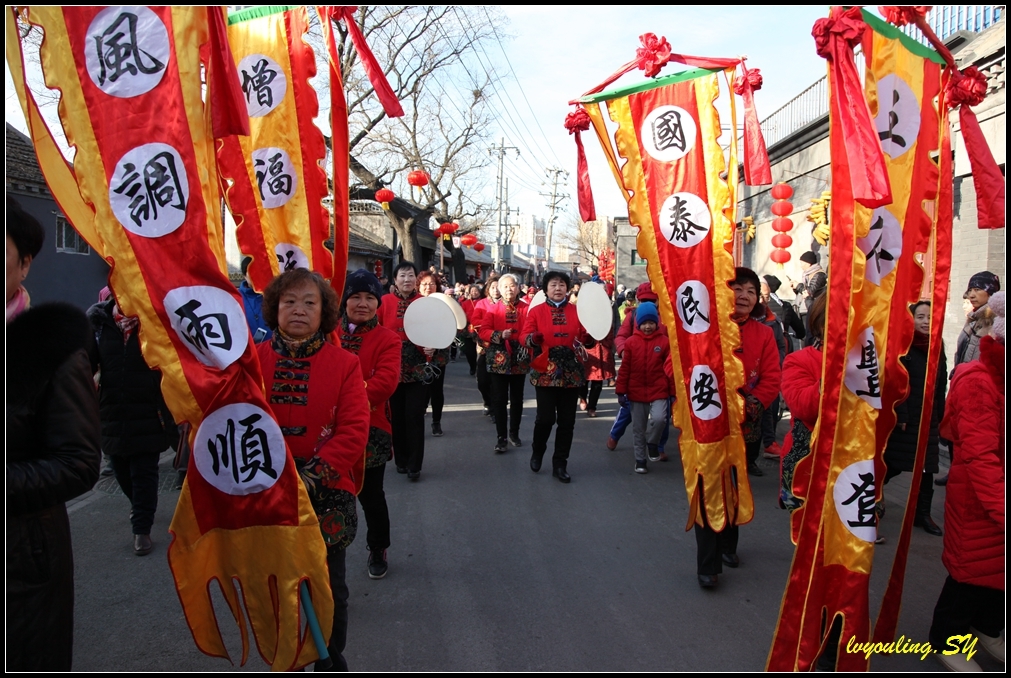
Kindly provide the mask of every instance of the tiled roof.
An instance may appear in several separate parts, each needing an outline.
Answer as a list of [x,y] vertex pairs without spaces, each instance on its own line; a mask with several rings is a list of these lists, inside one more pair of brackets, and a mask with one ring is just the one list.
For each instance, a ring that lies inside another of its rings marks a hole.
[[24,192],[41,193],[46,195],[50,193],[40,169],[34,149],[30,139],[8,123],[6,123],[6,147],[5,166],[6,188]]

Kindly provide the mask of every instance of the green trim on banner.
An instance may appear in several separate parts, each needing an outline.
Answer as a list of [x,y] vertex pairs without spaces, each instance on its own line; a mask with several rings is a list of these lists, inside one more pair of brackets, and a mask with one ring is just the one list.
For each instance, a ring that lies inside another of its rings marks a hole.
[[917,41],[904,33],[897,27],[889,23],[865,9],[862,9],[863,18],[870,27],[878,33],[888,39],[898,39],[905,48],[915,55],[932,61],[942,66],[947,65],[944,59],[933,49]]
[[245,21],[284,12],[299,6],[262,6],[249,8],[229,13],[227,21],[228,25],[233,25]]
[[651,90],[657,88],[676,83],[692,80],[712,74],[720,72],[724,69],[712,69],[694,68],[657,79],[650,80],[633,85],[613,89],[578,99],[578,103],[597,103]]

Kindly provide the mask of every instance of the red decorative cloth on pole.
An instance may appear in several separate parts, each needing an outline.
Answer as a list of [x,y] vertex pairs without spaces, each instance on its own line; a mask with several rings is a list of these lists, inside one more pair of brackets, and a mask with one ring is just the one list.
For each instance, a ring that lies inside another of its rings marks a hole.
[[581,138],[581,132],[589,130],[591,123],[589,116],[582,107],[577,107],[576,111],[570,112],[567,116],[564,124],[570,135],[574,135],[577,148],[577,192],[580,217],[585,222],[596,220],[595,209],[588,171],[588,165],[583,144]]
[[752,186],[772,184],[771,168],[766,146],[754,102],[754,92],[761,88],[763,81],[759,69],[748,69],[742,58],[741,65],[743,77],[735,81],[734,92],[743,98],[745,110],[744,121],[744,161],[745,183]]

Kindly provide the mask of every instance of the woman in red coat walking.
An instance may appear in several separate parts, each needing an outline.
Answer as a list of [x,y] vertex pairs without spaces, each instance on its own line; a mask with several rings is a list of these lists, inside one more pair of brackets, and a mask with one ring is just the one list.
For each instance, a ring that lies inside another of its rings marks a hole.
[[369,403],[370,421],[363,485],[358,497],[364,513],[367,525],[366,543],[369,551],[368,568],[369,577],[376,580],[384,577],[388,569],[386,551],[390,545],[390,523],[384,488],[385,465],[392,457],[392,431],[389,401],[399,385],[401,341],[395,332],[378,324],[377,310],[383,296],[379,280],[370,272],[361,268],[348,276],[341,306],[344,314],[339,327],[342,347],[359,357]]

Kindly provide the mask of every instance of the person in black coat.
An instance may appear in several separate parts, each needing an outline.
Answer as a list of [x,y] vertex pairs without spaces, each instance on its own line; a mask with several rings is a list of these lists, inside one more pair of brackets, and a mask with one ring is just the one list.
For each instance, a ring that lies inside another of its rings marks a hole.
[[41,225],[8,197],[6,233],[7,263],[6,385],[7,402],[6,453],[6,522],[7,544],[6,575],[6,667],[8,671],[70,671],[72,666],[73,634],[74,570],[70,527],[65,502],[90,490],[98,479],[100,463],[98,404],[86,350],[92,339],[85,314],[68,304],[47,304],[29,308],[22,283],[45,238]]
[[[922,300],[912,307],[915,330],[912,345],[907,355],[900,358],[909,374],[909,395],[904,401],[896,406],[897,423],[890,436],[884,454],[887,469],[884,483],[900,473],[913,471],[921,417],[927,366],[931,304]],[[930,516],[933,491],[933,474],[938,473],[939,443],[939,426],[944,414],[947,373],[945,353],[942,345],[932,402],[925,458],[913,526],[921,527],[931,535],[942,536],[942,530]]]
[[158,465],[161,453],[178,443],[178,429],[164,401],[160,388],[161,373],[149,368],[141,354],[137,318],[123,316],[113,298],[91,306],[87,315],[97,341],[91,355],[92,367],[100,373],[99,397],[101,416],[102,449],[111,459],[117,481],[131,504],[131,518],[135,555],[147,555],[154,548],[150,536],[157,504],[159,477]]

